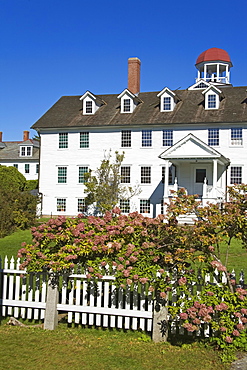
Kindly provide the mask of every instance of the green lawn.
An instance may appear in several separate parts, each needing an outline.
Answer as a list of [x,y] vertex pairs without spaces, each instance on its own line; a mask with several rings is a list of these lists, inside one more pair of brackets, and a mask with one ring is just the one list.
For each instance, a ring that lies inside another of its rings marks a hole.
[[3,323],[0,326],[0,335],[1,339],[0,354],[1,362],[0,369],[13,369],[20,370],[24,369],[47,370],[51,369],[68,370],[68,369],[79,370],[83,369],[88,370],[96,369],[99,370],[150,370],[155,369],[178,370],[216,370],[227,370],[231,367],[222,363],[219,359],[219,354],[211,349],[198,344],[179,346],[173,346],[169,344],[160,343],[156,344],[148,340],[149,338],[137,332],[126,332],[113,330],[81,329],[82,328],[69,329],[61,324],[56,331],[45,331],[40,328],[27,328],[8,326]]
[[24,242],[31,243],[32,239],[31,233],[30,230],[21,230],[14,232],[14,233],[3,238],[0,238],[0,256],[3,258],[7,255],[9,258],[13,256],[16,257],[18,251],[21,247],[21,243]]

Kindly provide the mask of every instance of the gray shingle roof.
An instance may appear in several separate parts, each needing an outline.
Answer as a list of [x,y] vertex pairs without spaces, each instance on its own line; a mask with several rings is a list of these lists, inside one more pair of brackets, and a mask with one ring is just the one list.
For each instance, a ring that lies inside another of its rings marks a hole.
[[170,112],[160,112],[160,100],[157,96],[158,92],[144,92],[139,94],[138,97],[142,102],[135,109],[133,113],[128,114],[120,113],[120,100],[116,97],[120,94],[102,95],[95,96],[107,103],[101,106],[94,115],[83,115],[82,108],[82,103],[79,96],[62,96],[32,127],[33,129],[52,128],[88,127],[121,126],[156,125],[206,123],[236,123],[247,122],[247,87],[230,87],[219,87],[223,94],[223,98],[220,103],[220,108],[216,110],[205,110],[204,105],[204,97],[201,90],[180,90],[174,91],[180,100],[176,105],[174,111]]
[[[0,162],[5,161],[10,161],[14,160],[18,162],[35,161],[39,160],[39,142],[32,140],[27,140],[29,141],[19,142],[4,142],[2,143],[6,146],[4,148],[0,149]],[[19,152],[20,154],[20,147],[22,144],[27,145],[33,145],[33,155],[29,157],[26,156],[20,157]]]

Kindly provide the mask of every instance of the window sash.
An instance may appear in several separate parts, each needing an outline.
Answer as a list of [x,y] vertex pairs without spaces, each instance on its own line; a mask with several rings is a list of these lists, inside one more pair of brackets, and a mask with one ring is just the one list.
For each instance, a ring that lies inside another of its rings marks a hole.
[[218,146],[219,144],[219,129],[208,129],[208,145],[211,146]]
[[59,148],[61,149],[68,148],[68,133],[59,133]]
[[66,199],[64,198],[58,198],[57,201],[57,212],[62,212],[66,211]]
[[131,108],[130,110],[130,99],[124,99],[123,102],[123,111],[126,112],[130,112]]
[[129,130],[123,130],[121,134],[121,147],[131,147],[131,131]]
[[233,166],[232,168],[231,166],[230,175],[230,184],[241,184],[242,182],[242,167]]
[[243,145],[243,141],[242,128],[232,128],[231,131],[231,145],[239,145],[237,146]]
[[92,101],[86,101],[86,113],[90,114],[91,113],[93,112]]
[[85,198],[80,198],[78,199],[77,208],[77,212],[80,213],[86,213],[87,209],[86,203],[85,202]]
[[151,167],[148,167],[144,166],[146,167],[141,167],[141,184],[150,184],[151,182]]
[[150,130],[143,130],[142,133],[142,147],[151,147],[152,145],[152,131]]
[[29,164],[25,164],[25,172],[26,174],[30,173],[30,165]]
[[216,95],[212,94],[209,94],[208,97],[208,108],[216,108]]
[[121,183],[130,183],[130,167],[128,166],[125,166],[121,167]]
[[67,183],[67,167],[58,167],[58,183]]
[[120,210],[121,208],[122,213],[130,213],[130,200],[128,200],[120,199],[119,206]]
[[82,166],[84,167],[79,167],[79,175],[78,182],[81,183],[85,183],[85,173],[88,173],[89,172],[89,168],[86,166]]
[[172,146],[173,144],[173,130],[167,129],[168,130],[163,130],[163,146]]
[[150,213],[150,200],[148,199],[149,200],[145,199],[141,199],[140,202],[140,213]]
[[170,111],[171,109],[171,97],[164,97],[163,102],[163,110],[166,111]]
[[81,132],[80,135],[80,148],[89,148],[89,132]]

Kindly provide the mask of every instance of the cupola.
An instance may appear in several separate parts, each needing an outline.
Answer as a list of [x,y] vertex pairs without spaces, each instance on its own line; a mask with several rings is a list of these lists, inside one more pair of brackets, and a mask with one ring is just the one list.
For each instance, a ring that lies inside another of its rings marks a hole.
[[195,65],[198,71],[196,82],[203,80],[212,84],[217,85],[230,85],[230,68],[233,66],[229,55],[225,50],[217,48],[210,48],[200,54],[197,59]]

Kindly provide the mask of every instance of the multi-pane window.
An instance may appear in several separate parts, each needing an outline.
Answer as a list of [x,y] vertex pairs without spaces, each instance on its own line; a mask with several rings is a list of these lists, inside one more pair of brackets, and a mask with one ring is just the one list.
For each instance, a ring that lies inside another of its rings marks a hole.
[[141,199],[140,202],[140,213],[150,213],[150,200],[148,199],[149,200],[145,199]]
[[121,183],[130,183],[130,166],[124,166],[122,167],[121,168]]
[[218,146],[219,144],[219,129],[215,128],[211,129],[208,129],[208,145],[211,146]]
[[66,210],[66,199],[64,198],[57,198],[57,211],[60,212],[65,212]]
[[210,109],[216,108],[216,95],[214,94],[209,94],[208,97],[208,109],[212,108]]
[[148,167],[144,166],[146,167],[141,167],[141,184],[150,184],[151,182],[151,167]]
[[[169,170],[169,175],[168,184],[171,185],[172,183],[173,176],[172,175],[172,168],[170,165]],[[162,183],[164,183],[166,168],[167,167],[162,167]]]
[[25,146],[21,147],[21,156],[31,156],[32,153],[31,146]]
[[233,166],[232,168],[231,166],[230,173],[230,184],[241,184],[242,182],[242,167]]
[[68,148],[68,133],[59,133],[59,148],[63,149],[64,148]]
[[30,173],[30,165],[29,164],[25,164],[25,173],[28,174]]
[[142,147],[151,147],[152,145],[152,131],[150,130],[142,130]]
[[242,129],[243,128],[232,128],[231,131],[231,145],[241,145],[243,144]]
[[88,173],[89,172],[89,168],[86,166],[81,166],[83,167],[79,167],[79,177],[78,182],[81,183],[85,183],[85,173]]
[[39,164],[36,164],[36,172],[38,175],[39,171]]
[[78,203],[77,212],[80,213],[86,213],[87,211],[87,207],[85,203],[85,199],[84,198],[80,198],[78,199]]
[[58,167],[58,183],[67,183],[67,167]]
[[123,102],[123,111],[126,112],[130,112],[131,108],[130,110],[130,99],[124,99]]
[[131,131],[129,130],[123,130],[121,133],[121,147],[131,147]]
[[163,110],[166,111],[170,111],[171,109],[171,97],[164,97],[163,102]]
[[124,213],[130,213],[130,200],[126,200],[120,199],[120,201],[119,206],[123,214]]
[[80,148],[89,148],[89,132],[81,132],[80,135]]
[[163,130],[163,146],[172,146],[173,144],[173,130],[169,129],[165,129],[167,130]]
[[18,164],[13,164],[13,168],[14,166],[17,170],[18,168]]
[[86,113],[89,114],[93,112],[92,101],[86,101]]

